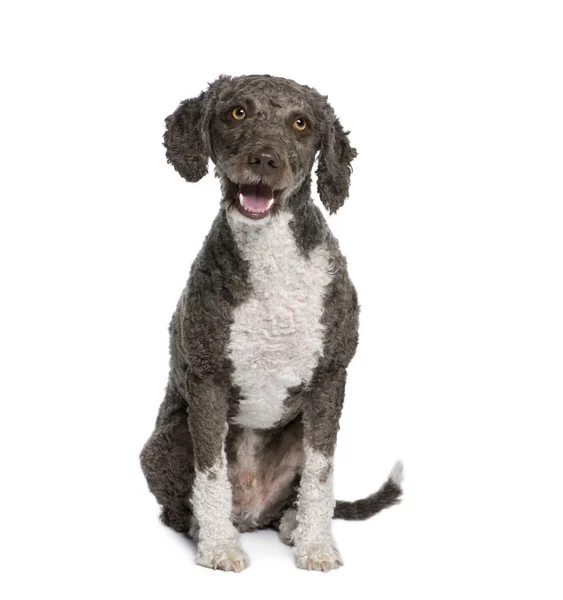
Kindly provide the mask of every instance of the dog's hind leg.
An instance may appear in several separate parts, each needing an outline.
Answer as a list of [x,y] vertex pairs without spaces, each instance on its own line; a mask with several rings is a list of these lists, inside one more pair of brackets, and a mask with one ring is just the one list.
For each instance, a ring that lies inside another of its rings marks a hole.
[[141,466],[149,487],[162,507],[161,519],[164,524],[189,537],[193,537],[193,517],[189,500],[195,475],[194,466],[193,447],[187,421],[186,408],[181,408],[175,412],[168,414],[163,419],[159,419],[159,423],[141,452]]

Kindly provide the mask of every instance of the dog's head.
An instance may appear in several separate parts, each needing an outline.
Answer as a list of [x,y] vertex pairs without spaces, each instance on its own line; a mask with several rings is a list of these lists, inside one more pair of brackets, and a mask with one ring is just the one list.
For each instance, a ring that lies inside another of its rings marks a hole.
[[197,97],[182,102],[176,111],[166,119],[164,143],[168,160],[187,181],[199,181],[207,172],[209,157],[213,160],[222,183],[224,204],[228,210],[236,209],[244,218],[258,220],[286,207],[290,199],[309,178],[318,151],[317,183],[320,199],[331,214],[341,207],[349,193],[351,163],[356,153],[327,99],[312,88],[300,85],[291,80],[268,76],[246,76],[233,78],[222,76]]

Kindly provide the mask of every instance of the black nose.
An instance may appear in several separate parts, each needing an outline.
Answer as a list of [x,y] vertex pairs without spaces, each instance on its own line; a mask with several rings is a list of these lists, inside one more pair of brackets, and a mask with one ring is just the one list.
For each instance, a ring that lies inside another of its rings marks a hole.
[[268,149],[265,149],[254,153],[249,158],[249,163],[254,171],[262,176],[273,174],[280,166],[280,160],[278,155],[272,150]]

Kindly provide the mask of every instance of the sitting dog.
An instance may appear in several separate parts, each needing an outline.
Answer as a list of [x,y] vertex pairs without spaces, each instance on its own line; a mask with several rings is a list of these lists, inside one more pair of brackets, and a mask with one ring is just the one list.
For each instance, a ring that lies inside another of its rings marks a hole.
[[170,375],[154,431],[141,452],[141,465],[150,489],[162,507],[162,522],[197,541],[197,564],[227,571],[242,571],[249,562],[238,541],[238,533],[266,527],[277,527],[284,542],[294,545],[297,567],[327,571],[343,564],[331,533],[331,518],[365,519],[398,502],[401,495],[402,465],[398,462],[379,491],[356,502],[335,501],[333,494],[333,457],[344,395],[347,367],[357,348],[359,307],[356,292],[348,276],[346,262],[322,214],[311,198],[311,173],[318,152],[317,182],[320,199],[330,214],[336,212],[348,196],[354,149],[327,99],[312,88],[272,76],[221,77],[197,97],[184,101],[166,120],[164,143],[168,160],[186,181],[196,182],[206,174],[211,157],[223,190],[220,210],[194,263],[170,325]]

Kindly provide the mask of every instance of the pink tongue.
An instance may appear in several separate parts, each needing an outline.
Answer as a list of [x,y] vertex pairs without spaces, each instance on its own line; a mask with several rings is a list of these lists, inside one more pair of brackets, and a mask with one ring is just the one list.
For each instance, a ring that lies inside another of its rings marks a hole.
[[272,191],[268,186],[260,185],[245,185],[241,187],[241,193],[243,197],[244,206],[250,210],[255,211],[262,211],[266,210],[272,197]]

